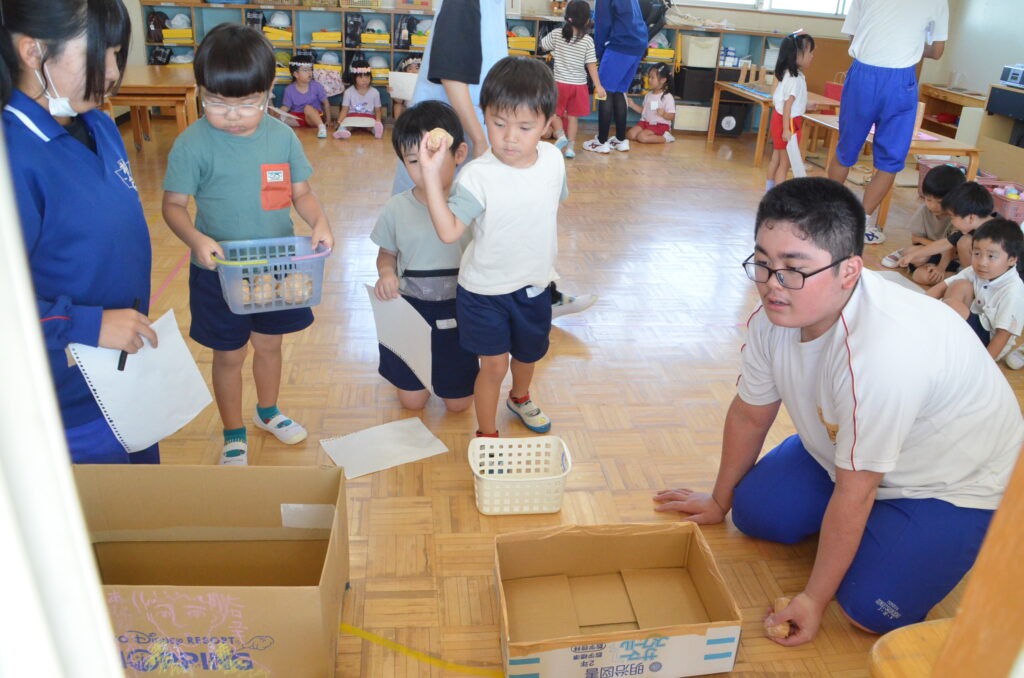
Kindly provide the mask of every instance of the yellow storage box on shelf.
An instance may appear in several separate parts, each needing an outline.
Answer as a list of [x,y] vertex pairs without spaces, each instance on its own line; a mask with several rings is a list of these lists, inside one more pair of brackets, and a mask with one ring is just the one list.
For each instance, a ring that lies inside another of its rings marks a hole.
[[371,68],[372,78],[372,84],[388,84],[390,69],[388,68]]
[[649,48],[646,57],[648,60],[667,61],[672,61],[675,56],[675,51],[672,49],[656,48]]
[[520,37],[508,37],[508,46],[510,50],[521,50],[536,51],[536,37]]
[[390,34],[384,33],[361,33],[361,42],[363,45],[374,46],[390,46],[391,40]]
[[262,29],[265,35],[272,43],[287,43],[291,44],[293,41],[293,34],[292,32],[266,26]]
[[410,38],[412,46],[417,47],[425,47],[427,44],[429,38],[429,34],[425,35],[412,35]]
[[184,29],[172,29],[166,28],[162,30],[163,43],[192,43],[194,36],[192,28]]
[[342,39],[342,31],[313,31],[311,37],[311,41],[314,43],[327,43],[334,44],[341,43]]

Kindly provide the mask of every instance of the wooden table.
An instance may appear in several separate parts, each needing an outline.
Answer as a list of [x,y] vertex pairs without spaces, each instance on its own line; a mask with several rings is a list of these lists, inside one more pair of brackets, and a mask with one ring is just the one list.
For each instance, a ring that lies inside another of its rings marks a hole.
[[[948,155],[967,156],[969,160],[966,177],[969,182],[976,178],[980,162],[981,149],[933,132],[924,132],[935,138],[934,140],[913,139],[907,155],[919,154],[926,155]],[[804,134],[803,148],[809,135],[808,128],[820,127],[824,131],[828,149],[826,169],[833,160],[838,143],[839,131],[838,116],[808,113],[803,116]],[[879,227],[884,227],[895,186],[895,182],[880,204],[877,221]],[[873,143],[873,135],[868,135],[866,142]]]
[[[773,104],[772,95],[772,87],[761,82],[741,85],[739,83],[719,80],[714,83],[714,94],[710,116],[707,144],[714,142],[716,134],[717,118],[722,92],[738,96],[760,106],[761,113],[757,136],[753,167],[760,167],[763,161],[765,141],[768,135],[771,108]],[[808,93],[808,103],[821,107],[838,107],[840,102],[816,93]]]
[[148,139],[150,135],[148,109],[152,107],[169,107],[174,110],[179,133],[198,119],[197,89],[191,64],[158,66],[127,65],[121,85],[116,94],[107,98],[110,104],[116,106],[126,106],[130,108],[136,150],[140,149],[142,138]]

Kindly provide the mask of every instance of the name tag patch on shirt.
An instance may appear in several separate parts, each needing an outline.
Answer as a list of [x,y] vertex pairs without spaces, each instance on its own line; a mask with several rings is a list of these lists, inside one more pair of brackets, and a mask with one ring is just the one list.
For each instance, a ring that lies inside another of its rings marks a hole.
[[284,181],[284,174],[283,170],[270,170],[266,172],[266,179],[267,183],[275,183]]
[[457,327],[457,321],[453,318],[447,319],[436,319],[436,325],[439,330],[444,330],[453,329]]

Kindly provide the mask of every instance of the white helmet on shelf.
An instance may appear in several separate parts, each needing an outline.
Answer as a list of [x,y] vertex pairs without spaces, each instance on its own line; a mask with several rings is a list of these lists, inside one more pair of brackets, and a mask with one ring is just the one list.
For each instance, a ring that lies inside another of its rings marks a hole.
[[380,19],[370,19],[365,26],[365,32],[370,33],[386,34],[388,31],[387,27],[384,21]]
[[339,55],[335,52],[329,51],[323,53],[320,58],[320,63],[327,65],[340,65],[340,60]]
[[278,28],[286,28],[291,26],[291,19],[289,13],[278,11],[274,11],[270,17],[268,23],[271,27]]
[[191,27],[191,18],[186,14],[177,14],[169,20],[169,24],[172,29],[186,29]]
[[369,57],[368,62],[371,68],[376,69],[385,69],[389,68],[388,61],[382,56],[378,55],[374,55]]

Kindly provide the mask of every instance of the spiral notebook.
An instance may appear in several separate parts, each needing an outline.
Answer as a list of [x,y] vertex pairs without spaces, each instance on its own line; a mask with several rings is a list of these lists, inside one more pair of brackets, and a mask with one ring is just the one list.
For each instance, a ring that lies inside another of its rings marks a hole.
[[118,440],[129,453],[143,450],[176,432],[197,416],[213,399],[185,343],[171,309],[151,325],[158,338],[158,348],[153,348],[147,341],[140,351],[127,357],[124,372],[117,369],[120,351],[71,343],[69,348],[104,416]]

